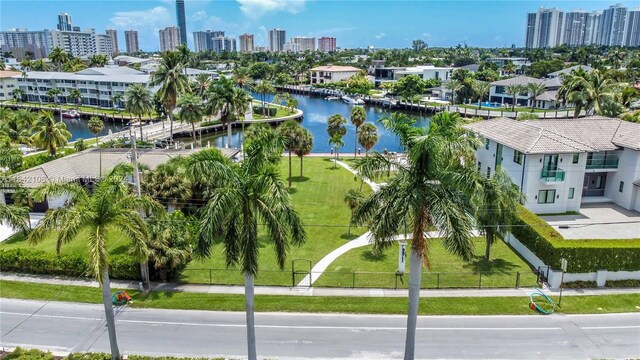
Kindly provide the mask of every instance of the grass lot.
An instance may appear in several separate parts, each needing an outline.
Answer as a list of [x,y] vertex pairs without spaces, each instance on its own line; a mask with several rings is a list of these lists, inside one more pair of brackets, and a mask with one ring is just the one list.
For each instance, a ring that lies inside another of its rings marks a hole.
[[[348,297],[319,297],[256,295],[255,308],[257,312],[309,312],[332,313],[387,314],[407,314],[407,298]],[[528,308],[529,297],[515,297],[421,298],[419,310],[420,315],[533,315],[534,312]],[[144,300],[137,291],[130,291],[134,301],[129,306],[136,308],[148,308],[229,311],[244,311],[244,295],[209,294],[168,292],[153,292]],[[88,303],[101,303],[101,293],[97,288],[28,283],[5,281],[0,281],[0,292],[4,298],[83,302]],[[640,294],[626,294],[621,295],[587,296],[564,296],[561,307],[556,312],[572,314],[587,313],[607,313],[636,312],[640,311]]]
[[252,116],[254,120],[265,119],[277,118],[284,117],[294,114],[294,112],[290,112],[290,111],[283,107],[269,106],[272,108],[276,108],[277,110],[276,114],[274,117],[264,116],[263,117],[261,113],[253,113]]
[[[66,104],[62,104],[42,103],[44,104],[29,102],[18,102],[14,100],[10,100],[5,102],[5,104],[9,104],[28,105],[34,108],[59,109],[61,105],[63,110],[75,109],[81,112],[96,114],[102,114],[115,115],[129,117],[136,117],[128,113],[123,110],[117,110],[109,108],[102,108],[82,105],[78,106]],[[143,119],[155,119],[156,117],[154,113],[150,113],[143,117]]]
[[[484,261],[484,238],[474,238],[476,258],[468,263],[446,251],[438,239],[433,239],[429,250],[430,256],[430,272],[425,271],[422,276],[422,288],[437,288],[478,287],[480,283],[480,273],[482,273],[481,287],[515,287],[516,279],[516,273],[520,272],[520,287],[531,287],[536,286],[536,277],[531,270],[528,264],[504,243],[498,240],[492,247],[491,258],[489,262]],[[314,285],[322,287],[353,287],[355,278],[355,287],[376,288],[394,288],[396,284],[396,272],[398,264],[398,244],[395,243],[380,254],[373,253],[371,246],[351,250],[337,259],[317,281]],[[407,260],[406,273],[397,283],[397,288],[408,288],[408,262]]]

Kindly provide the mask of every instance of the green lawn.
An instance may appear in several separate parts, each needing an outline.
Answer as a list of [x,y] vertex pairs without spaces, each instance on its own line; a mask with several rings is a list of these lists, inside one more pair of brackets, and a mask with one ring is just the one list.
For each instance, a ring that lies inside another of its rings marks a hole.
[[[382,314],[407,314],[407,298],[355,297],[320,297],[257,295],[255,299],[255,311],[260,312],[296,312]],[[419,307],[419,315],[532,315],[536,314],[528,307],[529,299],[526,295],[521,297],[486,297],[422,298]],[[142,298],[136,290],[131,290],[133,301],[130,306],[136,308],[150,308],[225,311],[244,311],[244,295],[237,295],[167,292],[153,292],[146,298]],[[97,288],[85,287],[27,283],[7,281],[0,281],[0,291],[3,298],[8,298],[95,303],[101,303],[101,293]],[[626,294],[621,295],[589,296],[564,296],[561,307],[556,312],[572,314],[577,313],[607,313],[638,312],[640,308],[640,294]]]
[[[527,263],[505,244],[501,241],[496,242],[492,247],[490,262],[484,260],[484,238],[474,238],[476,258],[468,263],[446,251],[439,239],[432,240],[429,249],[430,271],[425,270],[422,276],[422,287],[427,288],[434,288],[483,287],[515,287],[517,272],[520,272],[520,287],[531,287],[536,286],[536,278]],[[396,280],[396,274],[398,263],[398,243],[394,244],[379,254],[373,253],[371,246],[354,249],[339,257],[316,282],[314,286],[337,287],[393,288],[407,288],[408,282],[408,260],[406,266],[406,274]]]
[[[136,117],[128,113],[123,110],[117,110],[110,108],[106,108],[87,106],[82,105],[78,106],[66,104],[39,103],[27,102],[18,102],[14,100],[4,102],[8,104],[29,105],[35,108],[57,109],[61,107],[65,110],[75,109],[81,112],[114,115],[129,117]],[[143,117],[143,119],[154,119],[156,118],[154,113],[150,113]]]

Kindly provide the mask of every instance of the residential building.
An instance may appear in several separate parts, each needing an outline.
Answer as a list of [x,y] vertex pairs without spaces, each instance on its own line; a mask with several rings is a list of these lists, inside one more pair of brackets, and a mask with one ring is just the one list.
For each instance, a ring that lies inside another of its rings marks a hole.
[[138,36],[138,32],[135,30],[127,30],[129,31],[125,31],[126,50],[128,54],[132,54],[140,52]]
[[42,30],[30,31],[26,29],[20,29],[19,28],[0,32],[0,50],[2,53],[9,52],[13,54],[13,57],[20,61],[24,59],[27,52],[33,53],[33,59],[46,58],[52,48],[51,43],[51,35],[49,29]]
[[286,37],[286,31],[281,29],[274,28],[274,29],[269,30],[269,45],[270,51],[274,52],[278,52],[283,51]]
[[331,52],[336,51],[336,38],[334,37],[330,37],[322,36],[318,41],[318,50],[319,50],[323,52]]
[[[59,88],[62,92],[57,98],[64,103],[73,103],[67,97],[72,89],[77,89],[81,91],[83,105],[94,106],[113,109],[114,105],[111,101],[112,96],[118,94],[123,95],[128,87],[136,83],[148,84],[150,77],[147,73],[127,67],[120,67],[116,65],[108,65],[104,67],[86,69],[75,73],[57,72],[39,72],[33,71],[27,72],[26,76],[16,76],[19,88],[24,90],[28,101],[46,103],[52,101],[45,93],[52,88]],[[125,104],[121,101],[114,107],[123,108]]]
[[109,55],[112,48],[110,44],[110,40],[107,35],[97,35],[94,29],[87,29],[83,31],[65,31],[55,30],[51,31],[52,48],[60,48],[65,52],[75,57],[84,57],[99,54]]
[[531,62],[527,58],[521,57],[496,57],[492,58],[489,58],[484,61],[498,65],[500,76],[504,76],[509,75],[503,70],[504,66],[508,63],[512,63],[516,68],[516,75],[520,75],[525,72],[525,68],[531,66]]
[[179,35],[180,40],[179,44],[187,44],[187,34],[185,14],[185,4],[184,0],[176,0],[176,14],[177,24],[180,31]]
[[585,40],[587,33],[587,24],[589,17],[589,13],[581,10],[575,10],[570,12],[565,13],[564,18],[562,32],[562,38],[561,43],[571,46],[579,46],[585,44]]
[[345,80],[358,73],[360,70],[359,68],[348,66],[340,66],[329,65],[325,66],[320,66],[310,69],[311,77],[310,84],[321,84],[326,83],[337,82],[341,80]]
[[181,39],[180,28],[174,26],[170,26],[159,30],[160,46],[160,51],[162,52],[175,50],[181,43]]
[[423,80],[438,79],[444,81],[448,81],[450,78],[454,69],[453,67],[436,67],[432,65],[425,65],[421,66],[408,67],[403,69],[398,69],[394,71],[394,80],[397,80],[405,76],[410,75],[416,75],[420,76]]
[[374,74],[374,86],[379,87],[382,83],[389,82],[393,82],[397,80],[396,73],[398,71],[402,71],[406,69],[406,67],[391,67],[379,66],[374,68],[373,72]]
[[587,20],[586,28],[585,33],[586,32],[584,45],[591,44],[597,44],[598,40],[598,36],[600,32],[600,27],[602,15],[602,11],[595,11],[590,13]]
[[[513,99],[511,94],[507,94],[506,88],[510,85],[522,85],[526,86],[530,83],[540,83],[545,84],[544,80],[526,76],[518,76],[516,77],[492,82],[489,95],[489,101],[502,104],[513,104]],[[517,95],[515,100],[516,106],[530,106],[530,94],[526,91]]]
[[316,49],[316,38],[314,37],[309,37],[297,36],[299,37],[294,37],[291,39],[291,43],[298,44],[299,46],[299,50],[297,51],[315,51]]
[[70,15],[67,13],[58,13],[58,19],[57,30],[64,31],[74,31],[72,24],[72,20]]
[[120,66],[126,66],[138,64],[142,67],[143,66],[154,64],[158,64],[159,62],[157,58],[142,58],[125,55],[119,55],[113,58],[114,64]]
[[560,213],[579,210],[582,203],[612,202],[630,210],[640,211],[640,125],[613,118],[594,116],[580,119],[518,121],[507,118],[497,118],[465,125],[467,129],[485,139],[485,146],[480,147],[476,153],[478,169],[491,177],[498,166],[509,175],[525,196],[527,208],[535,213]]
[[633,10],[628,12],[627,16],[627,20],[625,29],[625,35],[624,46],[631,47],[640,47],[640,10]]
[[[225,37],[225,31],[217,31],[207,30],[205,31],[198,31],[193,33],[194,45],[195,52],[201,52],[209,50],[219,50],[215,52],[218,52],[222,51],[214,47],[214,39],[218,37]],[[224,46],[221,47],[224,48]]]
[[600,33],[598,37],[597,45],[614,46],[623,46],[624,33],[626,22],[627,8],[619,4],[609,6],[609,9],[604,10],[601,18]]
[[113,54],[116,55],[119,53],[118,39],[117,36],[117,30],[111,29],[107,29],[106,32],[110,39],[113,50]]
[[575,65],[564,69],[547,74],[547,78],[551,79],[560,78],[561,75],[571,73],[572,71],[580,69],[585,71],[589,73],[593,71],[593,68],[587,65]]
[[112,39],[110,35],[104,34],[96,34],[95,37],[96,50],[96,54],[103,54],[107,55],[112,56],[116,51],[111,41]]
[[269,47],[267,46],[256,46],[255,48],[255,52],[267,52],[269,51]]
[[254,35],[246,33],[239,36],[240,46],[240,52],[253,52],[254,50]]
[[0,70],[0,101],[10,100],[14,99],[13,95],[13,91],[19,87],[17,87],[18,81],[17,77],[21,75],[21,72],[15,71],[10,71]]
[[289,42],[284,44],[283,49],[284,52],[292,52],[297,53],[301,51],[301,45],[298,43]]
[[[555,8],[548,8],[540,7],[536,13],[531,13],[527,15],[527,26],[525,43],[528,47],[535,48],[555,47],[561,43],[562,31],[562,26],[564,14],[563,12]],[[534,15],[536,20],[532,20]],[[534,29],[530,29],[532,25]]]

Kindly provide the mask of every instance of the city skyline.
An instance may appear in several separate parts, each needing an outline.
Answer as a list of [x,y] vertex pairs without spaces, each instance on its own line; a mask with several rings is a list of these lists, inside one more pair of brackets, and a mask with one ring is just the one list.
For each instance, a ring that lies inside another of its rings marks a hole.
[[[228,35],[237,39],[244,33],[255,34],[254,46],[269,46],[268,30],[274,28],[286,29],[287,41],[296,36],[320,38],[324,36],[338,37],[338,47],[349,48],[372,46],[378,48],[395,48],[410,47],[413,39],[422,39],[433,47],[446,47],[464,44],[483,47],[524,46],[526,13],[536,12],[539,7],[557,7],[565,10],[580,9],[587,11],[602,10],[618,2],[632,9],[638,7],[636,2],[582,1],[518,2],[505,7],[503,2],[475,2],[471,1],[450,3],[432,1],[418,2],[395,2],[392,8],[388,2],[365,3],[354,1],[335,3],[302,1],[260,2],[244,0],[231,1],[187,0],[185,4],[187,28],[187,44],[194,50],[193,32],[207,30],[225,31]],[[55,29],[59,12],[68,13],[80,29],[93,28],[100,34],[107,29],[118,29],[118,36],[123,37],[125,30],[138,30],[140,49],[144,51],[159,51],[158,31],[168,26],[178,26],[175,0],[160,0],[139,2],[112,1],[107,3],[59,1],[53,2],[28,1],[42,10],[35,14],[25,14],[31,6],[24,6],[25,2],[5,2],[0,20],[3,31],[12,28],[26,28],[30,30]],[[421,13],[424,21],[413,23],[406,21],[406,13]],[[100,18],[85,15],[93,10],[106,15]],[[375,21],[376,16],[390,26],[382,27]],[[440,16],[455,11],[456,17]],[[124,39],[120,39],[119,44],[124,45]],[[393,24],[394,16],[398,24]],[[494,26],[499,21],[501,26]]]

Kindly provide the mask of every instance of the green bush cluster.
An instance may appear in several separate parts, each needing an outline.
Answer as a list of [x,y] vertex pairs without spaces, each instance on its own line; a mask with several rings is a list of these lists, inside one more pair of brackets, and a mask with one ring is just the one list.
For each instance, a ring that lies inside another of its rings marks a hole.
[[633,271],[640,270],[640,242],[636,240],[565,240],[560,233],[539,217],[521,206],[516,222],[512,230],[513,235],[524,245],[546,264],[556,268],[560,268],[560,259],[565,258],[568,262],[568,273],[579,273],[592,272],[604,269],[611,271]]
[[23,157],[22,166],[18,171],[23,171],[43,164],[48,162],[65,156],[77,152],[73,149],[67,148],[57,150],[57,154],[55,157],[51,156],[47,153],[43,153],[35,155],[25,156]]
[[[40,250],[17,248],[19,249],[0,250],[0,268],[6,272],[15,272],[37,274],[57,275],[74,277],[85,276],[90,276],[88,263],[86,259],[80,255],[62,254],[58,257],[56,254]],[[128,255],[110,255],[110,278],[117,279],[140,280],[139,265]]]
[[[65,357],[55,357],[51,352],[47,352],[36,349],[29,349],[29,350],[18,347],[12,352],[8,353],[3,356],[0,356],[0,359],[5,360],[53,360],[57,358],[64,360],[111,360],[111,354],[101,353],[72,353]],[[165,356],[163,357],[159,357],[136,355],[129,355],[127,358],[131,360],[210,360],[224,360],[224,358],[182,358]]]
[[[272,117],[276,116],[277,110],[277,109],[278,108],[269,106],[269,107],[266,108],[266,116]],[[262,106],[253,106],[252,109],[253,113],[256,114],[262,115],[263,114],[263,110]]]

